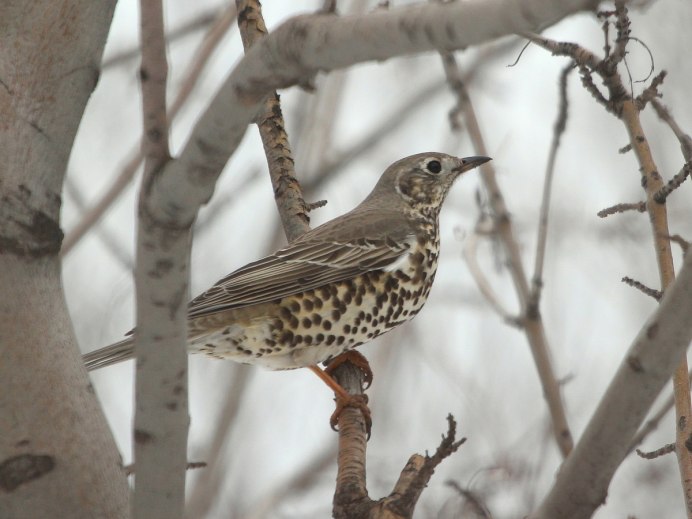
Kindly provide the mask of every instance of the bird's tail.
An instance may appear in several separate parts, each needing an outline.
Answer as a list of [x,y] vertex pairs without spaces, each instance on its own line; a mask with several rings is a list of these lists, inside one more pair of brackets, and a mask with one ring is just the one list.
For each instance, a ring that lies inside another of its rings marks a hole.
[[134,347],[133,338],[130,337],[108,346],[83,355],[83,360],[86,366],[89,371],[101,368],[127,360],[132,358],[134,353]]

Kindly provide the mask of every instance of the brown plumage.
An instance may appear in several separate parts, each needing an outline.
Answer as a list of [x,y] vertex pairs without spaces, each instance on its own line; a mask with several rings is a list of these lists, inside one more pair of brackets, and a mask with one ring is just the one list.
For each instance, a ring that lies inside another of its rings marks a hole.
[[[402,159],[388,167],[369,196],[353,210],[310,231],[274,254],[249,264],[230,274],[190,302],[188,318],[189,347],[191,352],[277,369],[289,369],[317,364],[358,346],[412,318],[425,303],[436,272],[439,249],[438,217],[441,206],[453,182],[462,173],[491,159],[484,157],[472,157],[461,159],[440,153],[422,153]],[[103,367],[133,357],[133,340],[128,339],[85,355],[84,359],[89,370]]]

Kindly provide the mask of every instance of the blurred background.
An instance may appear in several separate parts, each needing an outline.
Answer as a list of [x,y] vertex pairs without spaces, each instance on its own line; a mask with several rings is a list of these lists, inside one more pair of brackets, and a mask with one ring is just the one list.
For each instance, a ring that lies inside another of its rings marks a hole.
[[[359,349],[370,361],[375,377],[369,393],[374,425],[368,451],[368,488],[373,499],[389,493],[410,454],[435,450],[451,412],[467,442],[438,468],[417,507],[416,518],[482,517],[449,481],[470,492],[498,518],[522,517],[533,509],[550,487],[561,459],[551,433],[547,410],[524,332],[505,323],[482,296],[462,256],[485,209],[479,171],[472,171],[455,184],[441,216],[442,252],[437,278],[428,303],[416,320]],[[625,275],[659,289],[648,216],[633,211],[600,219],[595,214],[606,206],[645,199],[635,157],[617,151],[629,141],[623,125],[593,100],[573,72],[568,85],[569,117],[555,168],[541,309],[572,432],[578,438],[632,340],[657,303],[620,281]],[[308,370],[273,372],[204,358],[190,357],[190,461],[207,461],[209,467],[188,473],[188,509],[192,518],[318,518],[331,516],[337,436],[327,424],[333,409],[332,393]],[[453,133],[447,116],[457,101],[447,84],[439,54],[431,53],[357,66],[317,77],[314,94],[295,88],[280,92],[298,175],[309,203],[326,198],[328,204],[310,214],[314,226],[350,210],[368,193],[386,166],[405,155],[432,150],[461,156],[476,155],[464,127]],[[544,174],[558,106],[558,74],[567,61],[530,45],[514,67],[525,41],[514,36],[456,53],[511,215],[528,275],[532,273]],[[68,235],[109,188],[138,149],[141,132],[137,1],[119,0],[98,87],[89,103],[72,155],[63,200],[63,227]],[[198,220],[193,248],[193,297],[230,272],[285,245],[257,129],[251,126]],[[64,256],[64,282],[78,338],[84,353],[119,340],[133,325],[134,220],[139,176],[135,177],[99,223]],[[169,33],[170,102],[183,86],[191,63],[200,63],[198,49],[212,27],[224,34],[172,125],[172,151],[181,149],[197,117],[244,53],[235,21],[219,29],[233,2],[168,0],[165,5]],[[692,3],[684,0],[661,0],[631,5],[632,34],[647,46],[631,42],[627,59],[635,93],[640,92],[651,67],[670,73],[659,91],[684,131],[692,133],[690,102]],[[684,511],[675,455],[647,461],[632,454],[616,473],[606,503],[594,517],[682,517]],[[133,362],[91,373],[126,463],[132,460]],[[501,247],[492,237],[478,237],[477,260],[502,303],[514,312],[519,308]],[[684,164],[677,140],[649,107],[642,118],[661,175],[668,181]],[[547,37],[577,42],[601,54],[604,40],[600,22],[593,14],[580,14],[547,29]],[[289,17],[317,10],[323,2],[264,0],[263,13],[270,31]],[[692,238],[689,185],[685,184],[668,199],[671,232]],[[641,447],[650,451],[674,440],[674,415],[670,413]],[[339,0],[339,13],[371,11],[378,2]]]

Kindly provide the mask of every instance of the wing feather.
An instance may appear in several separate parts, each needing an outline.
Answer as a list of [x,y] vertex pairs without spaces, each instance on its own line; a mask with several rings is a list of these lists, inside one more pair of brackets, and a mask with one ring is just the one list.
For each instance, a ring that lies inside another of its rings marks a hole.
[[223,278],[207,291],[190,302],[189,317],[197,317],[235,308],[267,302],[350,278],[367,271],[382,269],[397,262],[403,255],[408,254],[413,242],[413,237],[399,241],[386,237],[347,241],[299,240],[274,254],[249,264]]

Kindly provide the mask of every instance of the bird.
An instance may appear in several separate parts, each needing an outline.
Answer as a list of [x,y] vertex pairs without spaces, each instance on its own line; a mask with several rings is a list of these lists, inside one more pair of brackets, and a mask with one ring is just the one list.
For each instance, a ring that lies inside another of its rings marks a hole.
[[[227,275],[189,303],[187,319],[189,352],[279,370],[307,367],[313,368],[378,337],[414,317],[426,303],[437,269],[440,245],[439,216],[442,205],[454,181],[463,173],[492,159],[484,156],[459,158],[436,151],[408,156],[395,162],[386,169],[368,196],[354,209],[307,232],[275,253],[250,263]],[[101,368],[133,357],[136,330],[122,341],[84,355],[83,359],[88,370]],[[325,380],[337,392],[337,388]]]

